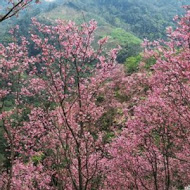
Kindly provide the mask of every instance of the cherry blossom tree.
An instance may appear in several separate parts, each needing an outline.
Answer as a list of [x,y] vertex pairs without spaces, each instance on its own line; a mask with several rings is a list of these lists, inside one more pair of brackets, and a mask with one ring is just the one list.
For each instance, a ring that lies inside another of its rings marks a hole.
[[[10,150],[8,154],[9,156],[9,162],[11,166],[13,162],[15,155],[14,146],[16,133],[15,132],[16,127],[18,126],[20,122],[19,120],[21,113],[20,107],[21,103],[20,95],[21,85],[23,81],[22,78],[23,73],[27,66],[27,64],[28,56],[27,58],[28,52],[26,46],[27,46],[27,42],[25,38],[22,38],[21,43],[20,41],[21,44],[19,45],[15,43],[10,43],[9,46],[5,47],[1,44],[0,50],[1,54],[0,67],[0,82],[1,86],[0,93],[0,119],[2,123],[1,127],[3,127],[4,132],[9,145],[6,147]],[[9,171],[9,176],[7,180],[7,189],[10,189],[10,181],[12,177],[12,166]],[[6,105],[8,100],[11,102],[11,108],[10,108]],[[13,104],[15,105],[13,108]]]
[[168,28],[168,41],[160,41],[151,42],[145,41],[145,58],[154,57],[157,63],[152,67],[153,71],[149,78],[148,95],[134,107],[134,115],[128,120],[125,128],[108,147],[109,158],[103,161],[105,165],[106,176],[105,189],[134,189],[147,190],[151,189],[160,190],[180,189],[189,185],[190,178],[189,174],[190,168],[190,138],[189,140],[190,132],[190,104],[189,100],[190,88],[189,89],[190,73],[190,13],[188,5],[186,8],[186,14],[183,18],[175,17],[178,21],[178,27],[173,32],[171,28]]
[[[11,79],[15,81],[14,77],[19,75],[19,84],[16,88],[16,92],[13,97],[15,100],[16,107],[7,112],[2,110],[1,117],[4,121],[3,124],[10,154],[10,167],[2,173],[2,177],[1,188],[8,189],[73,189],[79,190],[98,189],[102,186],[102,176],[100,168],[100,162],[104,155],[104,144],[103,139],[105,132],[98,128],[96,122],[107,109],[97,104],[98,97],[105,82],[111,78],[115,65],[116,54],[118,50],[114,49],[107,54],[103,52],[103,45],[107,42],[107,38],[101,39],[98,43],[99,47],[96,51],[91,47],[97,22],[93,21],[83,24],[80,27],[71,22],[58,21],[56,26],[49,26],[41,24],[34,19],[33,22],[36,28],[31,33],[31,38],[33,45],[37,52],[35,56],[29,56],[27,47],[28,43],[24,38],[13,43],[6,47],[2,46],[3,58],[1,59],[2,79],[5,83],[1,97],[4,98],[13,91],[4,79],[6,77],[12,87]],[[3,74],[4,70],[8,72],[5,77]],[[28,115],[24,112],[28,108]],[[8,56],[11,51],[12,55]]]

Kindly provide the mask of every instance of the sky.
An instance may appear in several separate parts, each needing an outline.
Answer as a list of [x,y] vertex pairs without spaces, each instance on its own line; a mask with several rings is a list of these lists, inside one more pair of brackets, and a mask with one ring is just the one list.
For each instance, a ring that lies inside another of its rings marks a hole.
[[47,2],[54,2],[56,0],[44,0]]

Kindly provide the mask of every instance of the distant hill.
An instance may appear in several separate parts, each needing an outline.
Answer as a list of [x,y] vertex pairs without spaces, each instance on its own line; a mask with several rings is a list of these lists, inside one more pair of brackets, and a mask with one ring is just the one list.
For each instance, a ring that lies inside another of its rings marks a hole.
[[163,37],[165,34],[165,28],[170,25],[174,25],[173,21],[173,17],[178,14],[182,14],[183,12],[182,6],[185,5],[190,4],[190,0],[76,0],[68,2],[72,4],[79,9],[87,10],[97,14],[102,17],[108,22],[112,25],[123,28],[128,31],[132,32],[142,39],[144,38],[155,39]]
[[[49,18],[53,23],[56,19],[73,20],[79,24],[93,19],[97,20],[99,28],[96,33],[96,40],[108,35],[110,38],[107,48],[110,48],[120,45],[124,48],[119,57],[119,62],[124,62],[127,57],[136,56],[141,51],[140,44],[145,37],[151,40],[159,38],[165,38],[165,28],[170,25],[174,26],[173,17],[177,14],[183,14],[182,5],[188,4],[188,0],[124,0],[58,0],[52,3],[42,2],[39,6],[34,6],[20,15],[20,17],[7,22],[7,25],[11,26],[16,24],[20,25],[21,31],[21,35],[27,35],[31,17],[35,16],[43,22],[48,22]],[[9,41],[9,36],[8,38],[5,25],[4,23],[0,25],[0,41]]]

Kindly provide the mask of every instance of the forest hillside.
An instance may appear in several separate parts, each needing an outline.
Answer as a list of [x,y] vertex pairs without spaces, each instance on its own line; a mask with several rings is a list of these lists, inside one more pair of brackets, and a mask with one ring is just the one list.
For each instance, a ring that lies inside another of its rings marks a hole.
[[186,190],[190,185],[190,2],[186,0],[95,0],[4,0],[0,2],[0,190]]

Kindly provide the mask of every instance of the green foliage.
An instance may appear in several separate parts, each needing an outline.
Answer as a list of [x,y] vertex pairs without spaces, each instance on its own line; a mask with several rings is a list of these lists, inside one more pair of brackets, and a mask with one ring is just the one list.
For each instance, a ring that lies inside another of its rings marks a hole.
[[14,101],[11,99],[11,95],[9,99],[8,97],[4,102],[4,111],[8,111],[12,109],[14,105]]
[[102,130],[108,132],[110,131],[110,126],[113,126],[115,117],[116,113],[117,115],[117,110],[116,110],[113,108],[110,109],[110,110],[103,114],[101,118],[97,121],[96,126]]
[[185,189],[182,184],[181,186],[179,186],[177,190],[184,190]]
[[153,57],[149,58],[144,60],[145,64],[145,68],[148,70],[150,70],[152,66],[156,63],[156,59]]
[[110,132],[106,133],[103,137],[103,142],[105,143],[109,143],[115,136],[116,135],[112,132]]
[[125,70],[126,68],[127,73],[131,74],[137,71],[138,71],[139,66],[139,62],[140,63],[142,59],[141,55],[139,55],[135,57],[130,57],[126,59],[125,66]]
[[142,57],[141,55],[136,55],[138,56],[132,56],[127,58],[124,65],[125,67],[126,72],[129,74],[131,74],[138,71],[139,67],[139,65],[141,61],[145,63],[144,68],[149,71],[150,69],[151,71],[151,67],[156,63],[156,59],[153,57],[147,59]]
[[128,32],[127,33],[124,29],[120,28],[116,28],[114,29],[113,29],[111,33],[111,37],[114,39],[117,39],[118,41],[121,45],[128,44],[140,45],[142,41],[138,38],[132,34]]
[[121,94],[120,90],[118,90],[120,89],[116,90],[115,95],[115,97],[119,102],[124,103],[122,102],[127,102],[130,98],[131,97]]
[[122,48],[123,49],[119,52],[117,60],[120,63],[124,63],[127,57],[135,56],[139,54],[141,52],[141,48],[140,44],[143,42],[139,38],[135,36],[131,33],[127,32],[123,29],[119,28],[116,28],[112,30],[110,34],[109,34],[111,39],[109,40],[117,42]]
[[[0,166],[4,163],[5,159],[5,141],[3,133],[3,129],[1,128],[0,129]],[[1,126],[1,122],[0,125]]]
[[42,153],[37,155],[36,155],[32,157],[32,159],[33,163],[37,165],[37,164],[43,160],[45,155]]
[[104,96],[100,95],[102,96],[98,96],[96,101],[97,105],[99,105],[103,102],[104,102],[105,99]]

